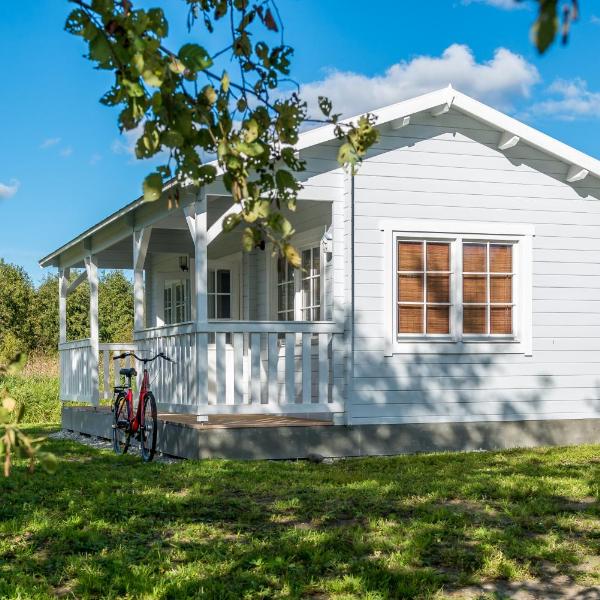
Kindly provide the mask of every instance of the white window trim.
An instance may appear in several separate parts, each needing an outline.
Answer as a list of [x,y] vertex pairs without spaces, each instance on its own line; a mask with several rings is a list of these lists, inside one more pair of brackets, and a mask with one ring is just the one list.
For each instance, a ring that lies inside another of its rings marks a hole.
[[[380,222],[379,228],[383,235],[384,247],[383,267],[384,277],[384,296],[385,356],[409,353],[514,353],[532,356],[532,275],[534,226],[525,224],[391,219]],[[451,291],[453,302],[450,335],[416,335],[398,336],[396,330],[396,299],[397,289],[395,273],[396,265],[396,239],[421,239],[451,241],[452,271]],[[514,299],[516,306],[513,317],[514,334],[509,336],[462,336],[462,286],[456,284],[462,276],[462,253],[456,251],[457,242],[468,241],[501,241],[513,243]]]
[[[325,255],[322,247],[321,240],[328,226],[319,226],[314,228],[294,235],[292,239],[292,243],[301,255],[303,250],[319,247],[320,251],[320,267],[321,271],[320,276],[320,296],[321,318],[318,322],[325,321],[326,276],[325,269]],[[277,279],[277,256],[273,252],[272,244],[268,248],[271,259],[270,262],[270,280],[274,285],[269,285],[270,309],[269,313],[272,319],[277,320],[278,316]],[[311,322],[302,320],[301,271],[296,269],[294,275],[295,294],[294,295],[294,321]]]

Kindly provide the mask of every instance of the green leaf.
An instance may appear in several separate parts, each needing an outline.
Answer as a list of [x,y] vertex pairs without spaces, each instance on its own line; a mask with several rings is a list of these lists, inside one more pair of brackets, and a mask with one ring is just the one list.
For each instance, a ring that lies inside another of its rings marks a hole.
[[152,202],[160,199],[162,191],[163,183],[161,175],[157,173],[152,173],[146,177],[144,181],[143,186],[144,201],[148,202]]
[[47,452],[39,452],[38,455],[42,468],[49,473],[52,474],[56,472],[58,467],[58,461],[55,455],[51,453]]
[[242,215],[239,213],[235,214],[228,215],[224,220],[222,226],[223,232],[230,232],[240,223],[242,219]]
[[191,43],[187,43],[181,48],[178,54],[180,61],[190,70],[195,72],[204,70],[212,66],[213,62],[206,49],[199,45]]
[[255,246],[255,242],[253,230],[250,228],[245,228],[242,237],[242,243],[243,249],[247,252],[251,252]]
[[294,177],[288,170],[281,169],[276,172],[275,178],[277,187],[280,192],[287,190],[292,190],[297,189],[298,183]]
[[301,264],[301,258],[297,250],[290,244],[283,244],[282,251],[287,261],[295,268],[300,268]]
[[262,145],[258,142],[248,143],[242,142],[238,142],[235,147],[237,151],[243,153],[249,157],[256,157],[263,153],[264,149]]

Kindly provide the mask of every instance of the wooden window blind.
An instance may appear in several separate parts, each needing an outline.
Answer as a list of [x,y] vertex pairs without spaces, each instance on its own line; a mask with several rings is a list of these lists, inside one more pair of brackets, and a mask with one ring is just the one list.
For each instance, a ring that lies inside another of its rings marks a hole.
[[513,248],[511,244],[498,244],[489,242],[479,243],[464,242],[463,247],[463,333],[483,335],[511,335],[513,331],[513,314],[514,310],[513,295]]
[[397,253],[397,330],[399,334],[413,334],[446,335],[450,333],[451,284],[450,251],[450,242],[424,241],[398,241]]

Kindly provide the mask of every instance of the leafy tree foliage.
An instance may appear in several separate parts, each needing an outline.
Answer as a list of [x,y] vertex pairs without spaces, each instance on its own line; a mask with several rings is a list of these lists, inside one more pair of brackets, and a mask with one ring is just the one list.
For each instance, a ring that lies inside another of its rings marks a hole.
[[[118,121],[121,131],[144,127],[135,149],[138,159],[151,157],[166,149],[170,159],[144,180],[144,198],[149,201],[158,200],[167,180],[175,205],[178,200],[178,185],[185,182],[201,185],[211,182],[222,172],[224,185],[242,211],[229,217],[223,225],[226,231],[243,225],[243,246],[248,251],[270,238],[293,265],[299,266],[300,258],[290,243],[293,227],[280,210],[283,205],[294,211],[300,186],[294,174],[306,168],[294,150],[301,126],[310,121],[331,124],[340,140],[339,162],[353,170],[378,137],[372,116],[365,115],[353,123],[342,123],[328,99],[320,98],[320,119],[310,119],[305,104],[296,92],[285,94],[281,87],[289,82],[293,49],[283,41],[283,29],[274,0],[181,0],[188,8],[187,26],[189,38],[179,49],[167,48],[169,24],[162,8],[134,8],[132,0],[69,0],[76,6],[67,19],[65,30],[84,39],[89,49],[87,56],[97,68],[114,73],[114,84],[100,100],[104,105],[121,107]],[[224,39],[216,29],[222,30],[227,45],[211,52],[208,48],[212,40]],[[208,155],[216,159],[208,162],[201,157]]]
[[[540,53],[545,53],[559,35],[563,44],[567,43],[569,38],[571,25],[579,19],[579,4],[578,0],[572,0],[564,2],[560,8],[558,0],[535,0],[538,4],[538,14],[531,33],[535,44]],[[517,2],[523,2],[527,0],[514,0]]]
[[[59,329],[58,304],[58,275],[48,275],[36,289],[31,280],[22,268],[0,260],[0,357],[7,361],[20,352],[55,353],[57,348]],[[131,342],[133,327],[133,286],[121,271],[109,271],[101,275],[99,283],[99,333],[101,342]],[[67,331],[70,340],[89,337],[89,285],[84,282],[69,295],[67,305]],[[77,276],[73,272],[71,281]]]
[[30,348],[33,343],[30,314],[34,291],[32,281],[23,268],[6,262],[0,258],[0,357],[7,361],[17,354]]

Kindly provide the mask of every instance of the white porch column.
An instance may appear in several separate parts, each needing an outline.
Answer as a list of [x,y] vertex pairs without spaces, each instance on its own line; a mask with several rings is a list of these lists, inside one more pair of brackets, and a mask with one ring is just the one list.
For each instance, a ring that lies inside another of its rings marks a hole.
[[67,300],[69,283],[70,269],[66,268],[64,269],[60,269],[59,274],[59,345],[67,341]]
[[98,313],[98,278],[97,261],[96,257],[92,255],[85,256],[85,264],[90,290],[90,331],[91,353],[91,383],[92,387],[91,394],[91,404],[98,407],[99,401],[99,336]]
[[333,351],[333,380],[332,399],[345,406],[345,422],[349,424],[351,420],[350,410],[351,400],[350,395],[352,368],[351,360],[352,346],[351,332],[352,324],[351,304],[352,300],[352,210],[353,196],[352,175],[345,173],[343,187],[333,203],[332,208],[333,260],[333,283],[332,287],[333,313],[333,320],[339,325],[344,325],[344,335],[334,335],[332,347]]
[[208,335],[205,330],[205,326],[208,320],[207,309],[207,199],[205,190],[201,189],[198,194],[197,198],[183,209],[193,242],[195,251],[194,260],[195,301],[196,313],[196,333],[195,356],[196,361],[195,378],[192,382],[192,394],[199,404],[208,404]]
[[144,265],[150,239],[151,227],[135,230],[133,234],[133,251],[134,285],[134,331],[139,331],[145,328],[144,301]]

